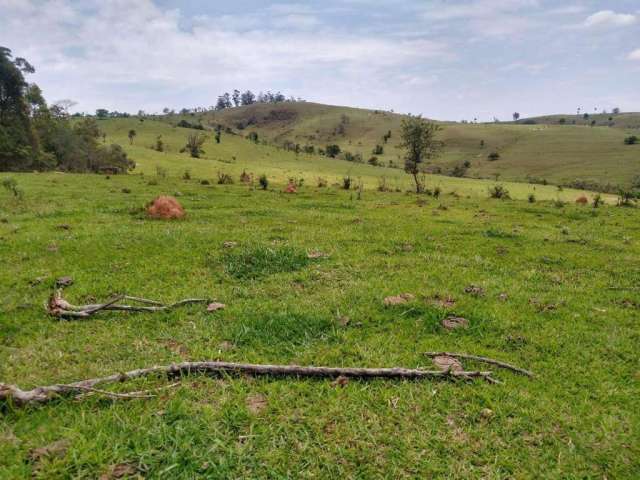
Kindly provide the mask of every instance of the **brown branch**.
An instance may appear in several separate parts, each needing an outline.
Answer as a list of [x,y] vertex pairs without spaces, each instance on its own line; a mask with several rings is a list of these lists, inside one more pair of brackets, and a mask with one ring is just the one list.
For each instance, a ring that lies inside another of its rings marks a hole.
[[249,364],[209,361],[187,362],[165,366],[157,366],[71,383],[37,387],[31,390],[23,390],[14,385],[0,383],[0,401],[12,400],[15,404],[22,405],[32,403],[45,403],[57,397],[93,389],[98,385],[113,383],[161,374],[171,377],[179,377],[193,373],[220,374],[244,374],[256,376],[268,375],[281,377],[285,376],[304,377],[336,378],[341,377],[366,379],[377,378],[388,378],[414,380],[428,379],[439,380],[470,380],[479,378],[492,383],[497,383],[490,371],[438,371],[398,368],[351,368],[286,365],[273,365]]
[[[171,309],[189,304],[200,303],[207,303],[208,299],[185,299],[168,305],[152,300],[124,295],[119,295],[107,302],[102,304],[74,305],[65,300],[62,296],[62,291],[58,288],[50,298],[46,306],[47,312],[53,316],[63,318],[87,318],[102,310],[117,311],[148,312],[157,312]],[[148,305],[146,306],[124,305],[116,303],[124,299],[141,303]]]
[[513,365],[508,363],[486,357],[479,356],[461,353],[443,352],[426,352],[423,354],[429,357],[446,356],[463,359],[472,360],[497,366],[501,368],[508,369],[529,377],[535,377],[534,373],[530,371]]

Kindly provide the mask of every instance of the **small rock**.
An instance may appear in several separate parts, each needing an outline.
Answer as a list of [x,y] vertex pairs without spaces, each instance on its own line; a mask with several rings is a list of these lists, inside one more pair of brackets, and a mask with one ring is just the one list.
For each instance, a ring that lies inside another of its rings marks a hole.
[[312,250],[307,253],[307,258],[312,259],[327,258],[329,255],[321,251],[316,250]]
[[386,297],[384,300],[384,304],[387,306],[399,305],[404,304],[415,299],[414,295],[410,293],[404,293],[399,295]]
[[487,408],[485,408],[481,410],[480,415],[485,419],[489,419],[493,418],[495,414],[494,413],[491,409]]
[[70,230],[71,228],[72,227],[68,224],[61,224],[56,226],[57,229],[66,230]]
[[237,242],[233,241],[226,241],[223,243],[223,247],[226,248],[233,248],[237,246],[238,244]]
[[451,371],[455,372],[459,371],[463,371],[463,367],[460,361],[453,357],[444,355],[442,355],[433,357],[433,363],[439,368],[443,371]]
[[218,310],[224,309],[226,306],[225,304],[216,302],[212,302],[214,303],[210,303],[207,307],[207,311],[210,312],[214,312]]
[[455,317],[451,316],[453,317],[448,317],[442,320],[442,325],[445,329],[450,330],[458,329],[463,328],[467,328],[469,324],[468,320],[462,317]]
[[59,278],[56,280],[56,285],[60,287],[65,286],[69,286],[73,284],[73,280],[72,277],[68,276],[64,276]]
[[500,299],[498,300],[504,301],[508,300],[508,294],[503,292],[504,293],[500,293],[498,297]]
[[484,295],[484,290],[482,287],[475,285],[470,285],[466,287],[465,286],[464,292],[471,295],[478,297]]
[[349,382],[349,381],[348,377],[340,375],[332,382],[331,381],[331,386],[334,387],[342,387],[346,386]]

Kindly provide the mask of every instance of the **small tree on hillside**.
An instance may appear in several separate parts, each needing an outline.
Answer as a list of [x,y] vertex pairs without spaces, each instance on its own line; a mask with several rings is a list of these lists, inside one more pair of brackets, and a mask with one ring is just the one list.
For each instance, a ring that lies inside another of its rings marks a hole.
[[439,125],[426,121],[419,116],[403,120],[401,126],[401,142],[400,146],[406,150],[405,157],[405,171],[413,176],[416,187],[416,193],[420,193],[424,191],[424,186],[419,177],[423,164],[437,157],[443,149],[443,142],[436,139],[436,134],[442,129]]
[[513,115],[513,119],[514,121],[518,121],[520,117],[520,114],[518,112],[514,112]]
[[195,158],[199,158],[201,153],[204,153],[202,146],[207,138],[204,135],[192,134],[188,136],[187,143],[185,149],[189,151],[191,157]]
[[128,133],[128,137],[130,141],[130,144],[133,144],[133,140],[137,134],[135,130],[134,129],[130,129]]

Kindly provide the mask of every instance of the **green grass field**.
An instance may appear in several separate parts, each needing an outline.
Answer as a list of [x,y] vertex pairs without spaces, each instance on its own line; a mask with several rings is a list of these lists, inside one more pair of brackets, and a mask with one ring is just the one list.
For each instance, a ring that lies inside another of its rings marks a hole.
[[[150,121],[116,120],[102,123],[110,141],[126,142],[126,133],[133,124],[139,133],[129,151],[144,175],[11,174],[25,194],[20,200],[0,190],[0,380],[26,388],[185,360],[221,359],[231,361],[311,365],[432,367],[424,351],[447,350],[491,356],[533,370],[539,376],[533,380],[500,370],[496,375],[505,384],[352,380],[341,388],[326,380],[190,376],[152,399],[112,400],[95,395],[80,401],[60,399],[42,407],[17,408],[5,404],[0,411],[0,478],[114,478],[118,470],[151,478],[636,478],[640,475],[639,329],[640,211],[634,208],[577,206],[572,202],[578,192],[536,186],[537,203],[522,201],[534,186],[506,183],[516,200],[488,200],[486,190],[490,182],[429,176],[428,183],[444,188],[440,199],[404,193],[411,183],[400,170],[384,169],[316,157],[296,156],[225,134],[219,147],[209,140],[199,161],[177,153],[189,131]],[[86,321],[61,321],[48,317],[43,307],[57,278],[67,274],[75,281],[64,293],[72,303],[90,302],[123,293],[168,301],[202,296],[226,303],[227,309],[208,314],[200,305],[157,314],[120,314],[106,311]],[[147,220],[141,208],[158,194],[177,194],[188,215],[181,221]],[[238,176],[243,169],[273,178],[268,192],[241,185],[215,185],[218,170]],[[348,172],[367,184],[360,200],[355,191],[315,187],[317,175],[337,181]],[[169,379],[152,378],[109,387],[113,391],[143,390],[168,385]],[[452,313],[469,319],[469,329],[447,332],[439,322]],[[404,191],[380,194],[374,188],[383,172]],[[385,307],[384,297],[411,292],[416,298],[403,306]],[[306,178],[297,194],[281,193],[289,175]],[[170,152],[160,154],[147,148],[161,132]],[[479,297],[464,292],[470,284],[483,288]],[[312,249],[326,253],[328,258],[306,259]],[[63,446],[38,458],[38,447]],[[558,195],[571,202],[560,208],[552,204]],[[156,165],[167,169],[167,178],[156,176]],[[180,179],[187,168],[192,180]]]
[[[443,123],[442,138],[446,147],[444,153],[432,166],[441,168],[444,174],[466,161],[471,164],[465,175],[474,178],[493,178],[497,173],[504,180],[525,182],[533,178],[551,183],[568,185],[577,180],[606,184],[629,186],[633,178],[640,175],[640,145],[624,145],[624,137],[636,133],[640,122],[640,113],[626,113],[612,116],[614,127],[609,127],[608,116],[594,115],[598,125],[590,128],[589,123],[578,118],[575,124],[558,125],[556,116],[538,118],[536,125]],[[343,150],[361,154],[364,161],[370,158],[377,143],[384,147],[384,154],[375,155],[386,165],[390,160],[402,166],[402,151],[398,148],[400,124],[404,116],[392,113],[300,102],[277,104],[260,104],[185,117],[177,116],[161,117],[164,121],[175,124],[182,118],[209,126],[219,123],[228,126],[245,135],[254,130],[277,145],[286,140],[323,148],[328,144],[337,143]],[[500,160],[489,161],[488,154],[498,151]],[[389,131],[393,132],[388,144],[384,144],[382,137]],[[247,125],[250,119],[255,123],[239,131],[238,124]],[[340,124],[344,122],[343,133],[339,133]],[[576,116],[562,116],[570,119]]]

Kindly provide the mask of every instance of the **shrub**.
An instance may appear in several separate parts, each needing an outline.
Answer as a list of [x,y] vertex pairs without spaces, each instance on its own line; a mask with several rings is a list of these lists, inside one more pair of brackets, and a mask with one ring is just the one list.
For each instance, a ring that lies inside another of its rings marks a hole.
[[200,184],[203,185],[210,185],[210,181],[206,179],[204,179],[200,181]]
[[488,158],[489,161],[496,161],[500,159],[500,155],[499,153],[494,151],[489,154],[487,158]]
[[534,203],[536,202],[536,198],[534,194],[532,193],[531,192],[528,196],[528,202],[530,203]]
[[375,156],[373,156],[368,159],[367,163],[374,166],[378,166],[379,165],[378,158]]
[[323,188],[327,187],[328,183],[327,179],[322,177],[318,177],[317,180],[317,185],[319,188]]
[[553,205],[554,207],[558,208],[562,208],[565,206],[565,202],[562,200],[558,198],[554,200]]
[[18,187],[17,181],[13,178],[9,177],[2,180],[2,185],[5,189],[13,194],[14,198],[22,199],[23,195],[23,191]]
[[436,186],[433,190],[432,194],[434,198],[439,198],[439,197],[441,194],[441,188],[438,186]]
[[233,178],[229,174],[222,172],[218,172],[218,179],[217,183],[219,184],[226,185],[232,184],[234,183]]
[[205,135],[191,134],[188,137],[187,142],[184,148],[185,150],[189,151],[191,157],[195,158],[199,158],[202,153],[204,153],[202,147],[206,139]]
[[334,158],[338,155],[340,154],[341,150],[339,146],[335,144],[331,144],[333,145],[327,145],[325,149],[325,154],[329,157]]
[[589,203],[588,198],[584,195],[582,195],[576,199],[575,202],[576,204],[581,205],[586,205]]
[[592,203],[593,208],[598,208],[603,202],[603,200],[600,194],[599,193],[594,196]]
[[350,176],[345,176],[347,177],[343,177],[342,187],[344,190],[348,190],[351,188],[352,180]]
[[381,192],[387,192],[392,190],[387,184],[386,177],[382,176],[384,177],[379,178],[378,181],[378,185],[377,190]]
[[267,190],[269,183],[267,176],[265,174],[261,174],[259,178],[259,184],[261,189],[263,190]]
[[254,131],[253,131],[249,133],[248,137],[250,141],[257,144],[259,139],[258,133]]
[[154,147],[153,147],[156,151],[161,152],[165,151],[164,150],[164,144],[162,139],[162,135],[158,135],[156,139],[156,143]]
[[384,153],[384,149],[383,146],[378,144],[379,145],[376,145],[372,152],[374,156],[375,155],[381,155]]
[[251,183],[252,179],[251,175],[248,173],[243,168],[242,174],[241,172],[240,179],[241,183],[247,184]]
[[191,180],[191,174],[189,169],[186,169],[183,174],[182,179],[185,180]]
[[633,135],[629,136],[624,139],[624,143],[627,145],[633,145],[637,143],[638,141],[639,140],[637,136]]
[[497,199],[509,199],[510,197],[508,190],[502,185],[498,184],[491,187],[489,189],[489,194],[490,198]]
[[617,201],[618,206],[630,206],[636,202],[637,198],[637,194],[630,190],[620,189],[618,192],[618,203]]

